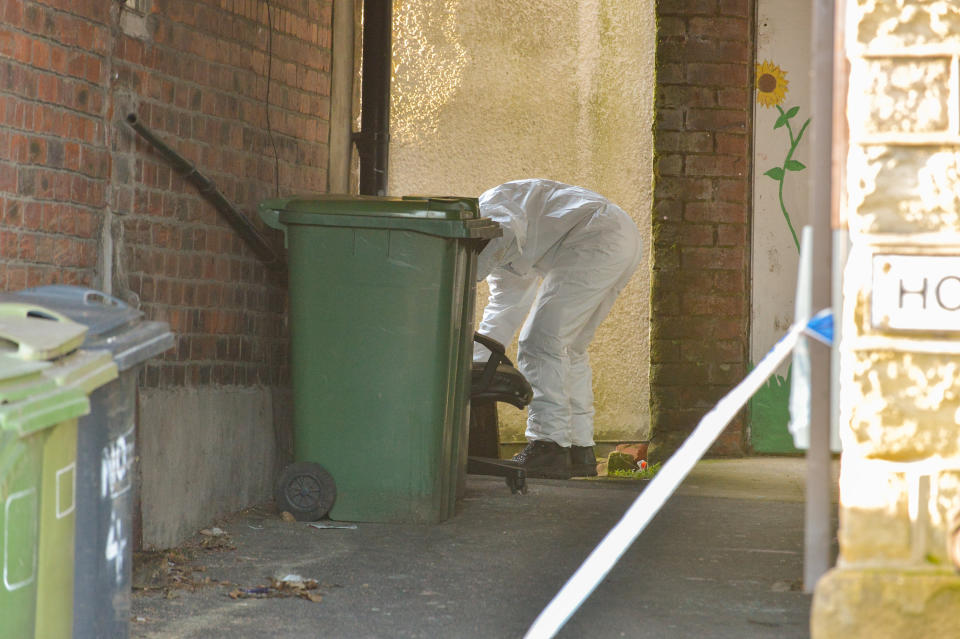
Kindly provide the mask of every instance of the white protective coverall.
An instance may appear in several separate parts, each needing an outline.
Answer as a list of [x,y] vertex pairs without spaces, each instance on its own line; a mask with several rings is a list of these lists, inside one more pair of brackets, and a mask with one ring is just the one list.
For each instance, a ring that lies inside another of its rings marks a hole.
[[[530,440],[550,440],[564,447],[593,445],[593,405],[592,376],[586,348],[641,259],[641,239],[637,226],[623,210],[602,196],[586,189],[543,179],[527,179],[506,183],[485,192],[479,198],[481,215],[501,223],[504,236],[491,241],[478,257],[478,280],[486,278],[491,292],[478,331],[508,345],[525,319],[519,341],[518,368],[532,385],[533,397],[528,409],[526,437]],[[475,344],[474,360],[485,361],[490,351]]]

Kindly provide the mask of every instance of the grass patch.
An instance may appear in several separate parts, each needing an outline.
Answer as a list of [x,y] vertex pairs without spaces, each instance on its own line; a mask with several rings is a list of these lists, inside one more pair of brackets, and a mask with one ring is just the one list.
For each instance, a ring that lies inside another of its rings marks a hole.
[[662,463],[658,462],[658,463],[651,465],[644,469],[630,470],[614,470],[607,475],[611,477],[630,479],[639,479],[648,480],[653,478],[660,469]]

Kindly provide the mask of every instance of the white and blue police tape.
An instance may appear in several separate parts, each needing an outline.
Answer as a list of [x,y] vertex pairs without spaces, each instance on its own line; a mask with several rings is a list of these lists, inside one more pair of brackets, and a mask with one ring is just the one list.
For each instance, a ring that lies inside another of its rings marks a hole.
[[809,336],[829,346],[833,339],[833,318],[831,310],[825,309],[809,319],[802,336],[794,348],[792,365],[791,384],[788,403],[790,418],[788,426],[795,448],[802,450],[809,450],[810,444],[812,377],[810,354],[804,336]]
[[608,533],[539,615],[523,637],[526,639],[550,639],[559,631],[605,577],[627,549],[645,528],[732,419],[790,354],[802,336],[806,334],[826,343],[833,341],[832,314],[829,309],[818,313],[807,323],[793,326],[742,381],[716,404],[700,421],[692,433],[663,466],[618,522]]

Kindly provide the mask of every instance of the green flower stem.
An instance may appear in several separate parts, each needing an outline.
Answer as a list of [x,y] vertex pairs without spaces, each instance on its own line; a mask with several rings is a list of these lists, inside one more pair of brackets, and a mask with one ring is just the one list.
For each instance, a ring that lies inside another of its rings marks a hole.
[[[785,122],[790,138],[791,145],[783,164],[779,181],[778,197],[781,209],[787,223],[797,250],[799,254],[800,248],[799,241],[787,211],[783,197],[783,189],[786,175],[793,155],[799,144],[810,121],[810,117],[805,121],[798,134],[795,137],[788,117]],[[775,105],[780,114],[781,118],[787,116],[780,105]]]
[[[801,128],[799,135],[795,139],[789,119],[786,120],[786,126],[790,135],[791,147],[788,157],[790,157],[799,143],[807,126],[810,122],[810,118],[808,118]],[[781,116],[785,116],[785,113],[781,107],[777,104],[777,108]]]
[[784,178],[779,179],[779,191],[778,191],[780,207],[792,236],[794,242],[799,254],[800,250],[800,247],[797,235],[793,227],[783,199],[783,194]]

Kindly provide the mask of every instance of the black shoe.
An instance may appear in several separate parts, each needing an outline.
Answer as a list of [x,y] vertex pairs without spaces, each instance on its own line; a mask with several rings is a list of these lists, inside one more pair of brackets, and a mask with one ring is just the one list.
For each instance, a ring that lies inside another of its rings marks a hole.
[[554,442],[547,440],[533,440],[523,450],[512,458],[513,462],[521,466],[525,470],[527,477],[537,478],[566,479],[571,478],[570,449],[562,447]]
[[576,477],[595,477],[598,475],[597,470],[597,462],[593,446],[571,446],[570,450],[571,464],[571,476]]

